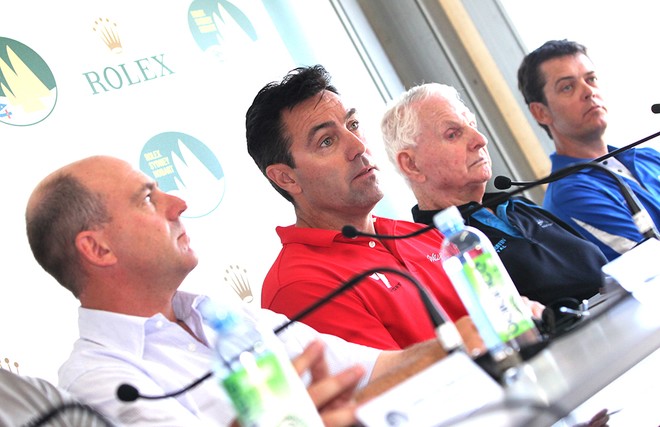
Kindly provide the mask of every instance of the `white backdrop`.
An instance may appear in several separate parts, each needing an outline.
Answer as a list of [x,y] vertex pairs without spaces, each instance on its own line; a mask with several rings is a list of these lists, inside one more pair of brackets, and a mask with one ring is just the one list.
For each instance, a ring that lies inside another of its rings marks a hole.
[[[334,15],[327,0],[263,1],[231,0],[241,13],[229,14],[225,1],[205,0],[165,2],[155,0],[98,2],[59,1],[55,2],[22,1],[4,5],[0,14],[0,140],[5,158],[0,174],[4,187],[4,208],[0,214],[5,230],[0,256],[3,272],[0,302],[0,365],[26,375],[39,376],[57,383],[56,370],[68,355],[77,334],[77,301],[38,266],[31,255],[25,235],[24,209],[31,190],[46,174],[71,161],[97,153],[117,156],[158,175],[159,185],[184,197],[190,206],[184,220],[194,248],[200,256],[200,264],[181,288],[223,298],[240,298],[232,287],[248,284],[252,294],[245,299],[259,305],[261,282],[281,246],[273,228],[294,222],[292,206],[273,190],[246,153],[244,113],[260,87],[279,78],[297,65],[324,64],[347,102],[361,110],[364,126],[376,126],[383,104],[340,25],[331,19]],[[388,197],[378,206],[383,214],[408,217],[412,200],[399,178],[391,172],[386,160],[381,160]],[[319,31],[319,16],[323,16],[323,30]],[[401,196],[389,196],[401,189]]]

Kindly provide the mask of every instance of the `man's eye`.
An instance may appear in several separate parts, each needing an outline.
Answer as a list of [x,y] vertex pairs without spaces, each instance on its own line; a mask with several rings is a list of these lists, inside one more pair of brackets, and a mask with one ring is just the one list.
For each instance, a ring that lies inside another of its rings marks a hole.
[[348,129],[353,131],[359,129],[359,121],[355,120],[351,122],[350,122],[348,126]]
[[449,140],[453,140],[457,139],[460,135],[460,132],[456,131],[452,131],[448,133],[447,134],[447,139]]
[[332,140],[329,136],[328,138],[323,139],[320,144],[321,147],[328,147],[332,145]]

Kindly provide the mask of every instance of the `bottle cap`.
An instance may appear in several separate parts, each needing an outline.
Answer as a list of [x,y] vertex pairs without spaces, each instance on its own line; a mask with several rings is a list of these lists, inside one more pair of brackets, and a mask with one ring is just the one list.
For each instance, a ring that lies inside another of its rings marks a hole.
[[464,227],[464,220],[456,206],[451,206],[437,213],[433,218],[434,224],[439,231],[446,235],[452,234],[463,229]]
[[232,330],[238,325],[239,321],[238,316],[233,311],[226,307],[215,304],[209,300],[207,300],[198,307],[205,323],[216,331],[220,333]]

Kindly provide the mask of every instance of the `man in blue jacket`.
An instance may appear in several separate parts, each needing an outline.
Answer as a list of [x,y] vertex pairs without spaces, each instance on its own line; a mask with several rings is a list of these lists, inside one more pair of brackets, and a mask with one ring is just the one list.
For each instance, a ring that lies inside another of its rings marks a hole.
[[432,224],[434,216],[441,210],[453,205],[458,207],[466,223],[484,233],[493,245],[520,294],[547,306],[570,297],[580,300],[596,295],[602,285],[601,267],[608,261],[599,249],[554,215],[523,197],[513,197],[495,204],[503,193],[486,193],[486,186],[492,175],[491,161],[486,137],[479,131],[475,116],[463,102],[455,88],[437,83],[427,83],[410,88],[390,105],[381,122],[382,135],[389,158],[407,181],[418,203],[412,209],[413,219],[419,223]]
[[[584,163],[600,157],[617,148],[606,144],[603,137],[607,126],[607,108],[602,97],[596,72],[584,46],[576,42],[564,40],[553,40],[547,42],[526,56],[518,69],[518,84],[532,115],[554,141],[556,152],[550,156],[553,172],[575,163]],[[596,168],[585,168],[548,185],[543,206],[574,227],[586,237],[598,245],[609,260],[616,258],[645,239],[634,222],[631,213],[618,186],[610,174]],[[627,183],[648,213],[656,228],[660,227],[660,152],[648,147],[628,150],[602,161],[602,165],[618,175]]]

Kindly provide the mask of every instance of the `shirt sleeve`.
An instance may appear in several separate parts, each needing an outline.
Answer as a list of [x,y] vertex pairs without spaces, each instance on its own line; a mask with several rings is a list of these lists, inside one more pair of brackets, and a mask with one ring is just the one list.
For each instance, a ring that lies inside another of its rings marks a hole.
[[[288,354],[291,359],[299,355],[312,340],[319,339],[325,343],[325,355],[330,373],[334,375],[354,365],[360,365],[364,367],[366,373],[357,387],[362,387],[366,385],[370,377],[377,359],[382,351],[370,347],[348,342],[334,335],[322,334],[311,327],[300,322],[294,322],[280,333],[279,337],[284,344]],[[274,328],[282,325],[289,321],[287,317],[269,310],[263,309],[259,315],[261,319],[267,322]]]

